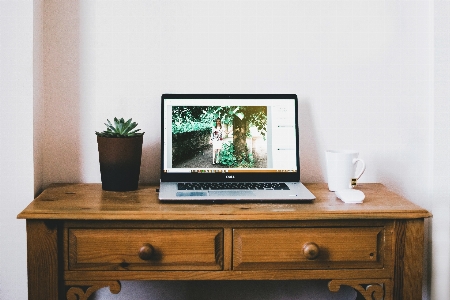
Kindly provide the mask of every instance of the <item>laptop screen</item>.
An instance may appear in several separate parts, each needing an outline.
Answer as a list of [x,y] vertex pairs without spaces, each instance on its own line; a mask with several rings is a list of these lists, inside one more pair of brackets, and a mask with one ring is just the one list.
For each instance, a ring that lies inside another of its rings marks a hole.
[[231,95],[205,94],[196,95],[190,94],[163,94],[162,99],[162,123],[161,142],[162,150],[161,181],[299,181],[297,102],[297,95],[265,95],[235,94]]

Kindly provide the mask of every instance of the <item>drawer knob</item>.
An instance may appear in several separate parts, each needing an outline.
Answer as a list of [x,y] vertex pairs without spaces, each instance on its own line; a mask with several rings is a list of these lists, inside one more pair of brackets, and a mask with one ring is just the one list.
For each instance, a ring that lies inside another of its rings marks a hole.
[[303,253],[305,257],[309,260],[312,260],[318,257],[319,253],[319,246],[316,244],[312,242],[308,242],[303,245]]
[[146,243],[140,248],[138,256],[143,260],[149,260],[151,259],[154,252],[154,249],[152,245],[147,243]]

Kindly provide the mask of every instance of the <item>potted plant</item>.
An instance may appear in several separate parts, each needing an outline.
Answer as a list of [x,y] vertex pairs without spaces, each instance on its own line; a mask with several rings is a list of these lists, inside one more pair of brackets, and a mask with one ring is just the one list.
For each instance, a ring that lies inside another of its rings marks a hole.
[[102,132],[96,132],[97,138],[101,176],[103,190],[112,191],[130,191],[138,188],[142,152],[143,136],[144,132],[140,133],[140,129],[134,129],[139,125],[130,118],[127,122],[122,118],[120,119],[114,118],[114,125],[107,118],[106,130]]

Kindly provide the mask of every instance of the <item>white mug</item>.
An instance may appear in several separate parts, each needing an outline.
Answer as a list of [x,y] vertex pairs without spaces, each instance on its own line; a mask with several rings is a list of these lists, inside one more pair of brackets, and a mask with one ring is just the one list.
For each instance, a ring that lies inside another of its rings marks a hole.
[[[345,151],[327,150],[326,154],[328,187],[330,191],[335,191],[352,188],[352,179],[359,179],[364,172],[366,167],[365,163],[362,159],[358,158],[359,153],[354,151]],[[356,168],[357,162],[362,162],[362,168],[360,172],[356,176]]]

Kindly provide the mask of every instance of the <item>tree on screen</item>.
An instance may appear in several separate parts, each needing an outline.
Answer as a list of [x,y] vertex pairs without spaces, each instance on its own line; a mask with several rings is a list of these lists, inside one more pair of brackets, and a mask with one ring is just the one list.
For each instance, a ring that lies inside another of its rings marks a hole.
[[248,160],[248,151],[246,143],[246,138],[250,136],[250,126],[255,126],[264,138],[267,130],[267,106],[177,106],[173,108],[173,114],[172,127],[173,133],[201,130],[207,127],[211,128],[217,118],[220,118],[224,124],[232,125],[233,131],[233,136],[234,154],[238,162]]

